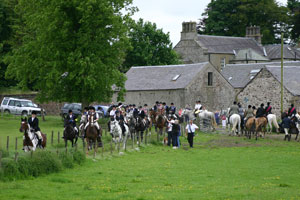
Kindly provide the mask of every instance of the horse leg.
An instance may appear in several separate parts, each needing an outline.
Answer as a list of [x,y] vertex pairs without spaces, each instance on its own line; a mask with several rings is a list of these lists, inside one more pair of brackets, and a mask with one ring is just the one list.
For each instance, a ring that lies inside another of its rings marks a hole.
[[64,139],[65,143],[65,148],[67,148],[67,139]]

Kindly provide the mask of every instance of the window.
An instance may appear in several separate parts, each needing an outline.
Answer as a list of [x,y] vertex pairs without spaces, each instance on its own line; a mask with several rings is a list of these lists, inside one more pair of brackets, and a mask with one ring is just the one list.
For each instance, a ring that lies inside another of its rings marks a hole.
[[208,72],[208,86],[212,86],[213,84],[213,73],[212,72]]
[[12,100],[9,102],[9,106],[15,106],[15,102],[16,101]]
[[3,104],[2,102],[3,105],[7,105],[8,101],[9,100],[3,100]]
[[15,101],[15,106],[20,107],[21,107],[21,102],[19,101]]
[[226,64],[226,58],[222,58],[220,62],[221,70],[223,70],[225,68]]

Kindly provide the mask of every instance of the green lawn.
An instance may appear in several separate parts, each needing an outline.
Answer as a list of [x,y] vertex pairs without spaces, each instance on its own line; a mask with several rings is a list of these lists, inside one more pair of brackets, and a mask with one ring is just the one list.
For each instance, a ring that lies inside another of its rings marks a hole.
[[[21,180],[9,182],[0,182],[0,199],[256,199],[300,199],[300,174],[299,170],[300,162],[300,144],[294,141],[286,142],[282,140],[283,136],[273,135],[265,139],[253,140],[248,140],[242,137],[230,137],[226,135],[198,133],[195,139],[195,149],[188,148],[185,138],[180,138],[185,146],[176,150],[160,145],[143,145],[139,151],[130,149],[122,157],[115,151],[112,156],[109,152],[105,152],[103,158],[100,153],[94,160],[91,156],[83,166],[78,166],[73,169],[29,180]],[[12,118],[1,120],[0,121],[0,137],[10,134],[15,136],[21,133],[11,131],[20,128],[14,124],[18,121]],[[61,131],[59,118],[52,117],[41,123],[41,129],[50,131],[55,127],[55,131]],[[10,129],[8,125],[14,125],[14,129]],[[152,135],[152,141],[156,140],[156,136]]]

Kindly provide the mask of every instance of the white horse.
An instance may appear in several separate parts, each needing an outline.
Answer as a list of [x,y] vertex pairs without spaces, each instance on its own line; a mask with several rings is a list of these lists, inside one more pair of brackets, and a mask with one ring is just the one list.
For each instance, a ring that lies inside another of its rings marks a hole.
[[299,113],[296,113],[295,117],[296,117],[298,121],[296,127],[297,125],[297,127],[300,133],[300,117]]
[[[203,120],[208,119],[210,120],[209,126],[210,130],[212,127],[213,132],[217,126],[215,116],[216,115],[212,112],[208,111],[206,109],[200,110],[198,112],[198,116],[200,120],[200,124],[201,123],[201,119],[203,124],[204,122]],[[196,113],[197,115],[197,112]]]
[[185,116],[188,116],[189,121],[190,120],[194,120],[195,118],[195,116],[193,110],[189,109],[183,109],[182,111],[182,115],[184,118],[185,121]]
[[[230,125],[229,129],[230,129],[232,125],[232,130],[231,130],[233,134],[233,135],[237,135],[237,134],[239,135],[241,128],[240,129],[241,125],[241,118],[239,114],[232,114],[229,119]],[[238,131],[236,128],[238,125]]]
[[117,143],[123,142],[123,149],[125,149],[125,147],[129,133],[129,129],[127,125],[125,123],[124,125],[125,129],[125,133],[124,133],[125,135],[123,139],[122,131],[121,127],[118,121],[116,120],[112,121],[111,121],[110,125],[111,127],[111,131],[112,139],[116,146]]
[[267,130],[267,133],[271,133],[272,131],[272,125],[274,125],[276,129],[276,132],[278,132],[279,128],[279,126],[277,122],[277,119],[275,114],[268,114],[267,117],[269,126],[269,130]]

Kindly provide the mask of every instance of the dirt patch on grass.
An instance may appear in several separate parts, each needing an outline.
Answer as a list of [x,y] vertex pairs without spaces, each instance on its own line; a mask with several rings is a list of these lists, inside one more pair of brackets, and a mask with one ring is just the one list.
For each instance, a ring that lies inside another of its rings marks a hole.
[[219,137],[221,138],[211,140],[203,144],[204,146],[211,147],[239,147],[256,146],[261,146],[261,144],[254,143],[250,141],[245,140],[242,138],[240,138],[228,136],[226,137]]

